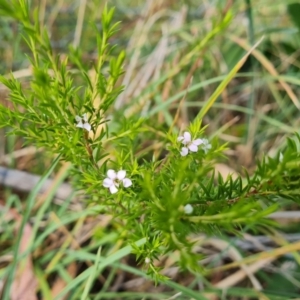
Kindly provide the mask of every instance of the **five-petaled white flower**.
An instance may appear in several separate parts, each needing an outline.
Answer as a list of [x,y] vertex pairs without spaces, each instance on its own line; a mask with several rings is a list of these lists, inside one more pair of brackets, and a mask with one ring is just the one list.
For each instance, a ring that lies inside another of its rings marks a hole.
[[188,204],[184,206],[184,212],[187,214],[191,214],[193,212],[193,208],[192,205]]
[[89,132],[91,130],[91,126],[88,122],[87,114],[85,112],[81,117],[77,115],[76,115],[75,119],[77,123],[76,127],[83,128],[87,130]]
[[117,192],[119,186],[121,182],[125,188],[129,187],[132,185],[132,181],[128,178],[126,178],[126,172],[125,170],[121,170],[117,172],[111,169],[110,168],[107,172],[107,178],[104,179],[103,184],[104,187],[109,188],[110,192],[113,194]]
[[202,149],[203,149],[205,153],[207,153],[209,149],[210,150],[212,147],[210,143],[209,143],[207,139],[202,139],[203,143],[202,145]]
[[181,156],[186,156],[190,150],[192,152],[197,152],[198,150],[198,146],[204,143],[202,139],[198,139],[192,140],[191,135],[189,132],[184,132],[183,136],[179,136],[177,140],[181,142],[184,146],[181,150],[180,152]]

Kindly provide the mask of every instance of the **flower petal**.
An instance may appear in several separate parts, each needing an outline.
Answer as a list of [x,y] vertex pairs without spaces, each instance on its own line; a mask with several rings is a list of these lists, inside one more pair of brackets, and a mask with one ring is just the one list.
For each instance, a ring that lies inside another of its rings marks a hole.
[[118,190],[116,186],[114,185],[113,185],[109,187],[109,189],[112,195],[113,194],[117,193]]
[[123,180],[124,179],[126,175],[126,171],[124,170],[120,170],[119,172],[118,170],[117,177],[119,180]]
[[85,112],[82,116],[83,120],[87,123],[88,122],[88,118],[86,113]]
[[81,128],[83,128],[83,124],[80,120],[79,122],[76,126],[76,127]]
[[189,143],[191,140],[191,134],[188,132],[184,132],[183,137],[184,135],[184,142]]
[[103,182],[103,186],[107,188],[111,187],[114,183],[113,184],[113,180],[109,178],[105,178]]
[[181,156],[186,156],[188,153],[188,148],[184,147],[183,146],[180,152]]
[[185,139],[184,138],[183,136],[179,136],[177,139],[178,142],[179,140],[179,142]]
[[113,180],[117,178],[117,175],[115,171],[111,169],[110,168],[107,172],[107,174],[108,178],[109,178]]
[[192,143],[193,144],[197,146],[198,146],[202,144],[203,144],[203,140],[201,139],[195,139],[197,140],[193,140]]
[[198,146],[193,144],[190,144],[188,147],[189,150],[193,152],[197,152],[198,150]]
[[184,206],[184,212],[187,214],[191,214],[193,212],[193,208],[192,205],[188,204]]
[[207,153],[209,149],[213,148],[212,147],[211,144],[207,143],[209,142],[207,140],[206,142],[203,146],[203,149],[205,153]]
[[85,130],[90,131],[91,129],[91,125],[88,123],[84,123],[82,128],[87,129]]
[[80,116],[76,115],[75,118],[76,122],[82,122],[82,118]]
[[126,188],[131,186],[132,185],[132,181],[128,178],[124,178],[122,182],[123,182],[123,186]]

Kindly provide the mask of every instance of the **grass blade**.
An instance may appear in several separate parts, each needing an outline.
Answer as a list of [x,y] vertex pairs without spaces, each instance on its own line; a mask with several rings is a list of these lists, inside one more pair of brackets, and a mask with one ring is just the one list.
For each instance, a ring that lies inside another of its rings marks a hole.
[[243,65],[251,53],[261,42],[263,38],[261,38],[246,54],[242,57],[230,72],[219,85],[215,91],[211,96],[198,114],[195,119],[195,121],[200,120],[201,120],[208,111],[209,110],[220,95],[234,77],[239,70]]
[[53,171],[59,161],[60,157],[61,156],[58,156],[44,175],[43,175],[38,183],[34,189],[33,189],[28,198],[26,207],[20,228],[17,235],[16,242],[14,246],[13,253],[14,260],[12,262],[7,278],[6,284],[4,290],[3,296],[2,300],[9,300],[10,298],[10,293],[11,287],[16,269],[19,258],[19,248],[22,235],[26,224],[30,216],[31,211],[33,207],[37,196],[44,183]]

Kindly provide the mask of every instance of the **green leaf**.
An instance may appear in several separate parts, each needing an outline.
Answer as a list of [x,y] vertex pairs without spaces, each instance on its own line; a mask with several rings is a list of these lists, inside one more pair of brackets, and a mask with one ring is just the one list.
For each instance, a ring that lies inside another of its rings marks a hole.
[[291,19],[295,24],[298,28],[300,33],[300,3],[293,3],[288,5],[287,6],[288,14],[289,14]]

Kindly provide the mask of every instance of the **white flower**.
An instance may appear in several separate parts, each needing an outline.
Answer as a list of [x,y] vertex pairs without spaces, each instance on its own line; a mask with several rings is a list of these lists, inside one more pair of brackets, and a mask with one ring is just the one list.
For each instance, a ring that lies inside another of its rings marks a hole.
[[77,123],[76,127],[83,128],[87,130],[89,132],[91,130],[91,126],[88,122],[87,114],[85,112],[81,117],[77,115],[76,115],[75,119]]
[[179,136],[177,140],[181,142],[186,147],[182,147],[181,151],[180,152],[181,156],[186,156],[190,150],[192,152],[197,152],[198,150],[198,146],[202,144],[204,140],[200,139],[192,140],[191,138],[191,134],[188,132],[184,132],[183,136]]
[[126,178],[126,172],[125,170],[121,170],[116,173],[114,170],[110,169],[107,172],[107,178],[104,179],[103,184],[104,187],[109,188],[110,192],[113,194],[117,192],[119,186],[121,182],[125,188],[129,187],[132,185],[132,181],[130,179]]
[[151,262],[150,258],[146,257],[145,259],[145,263],[148,264]]
[[184,212],[187,214],[191,214],[193,211],[193,207],[189,204],[188,204],[184,206]]
[[212,147],[210,143],[209,143],[207,139],[202,139],[203,144],[202,145],[202,149],[203,149],[205,153],[207,153],[209,149],[210,150]]
[[282,162],[283,160],[283,156],[282,152],[280,152],[279,157],[279,162]]

